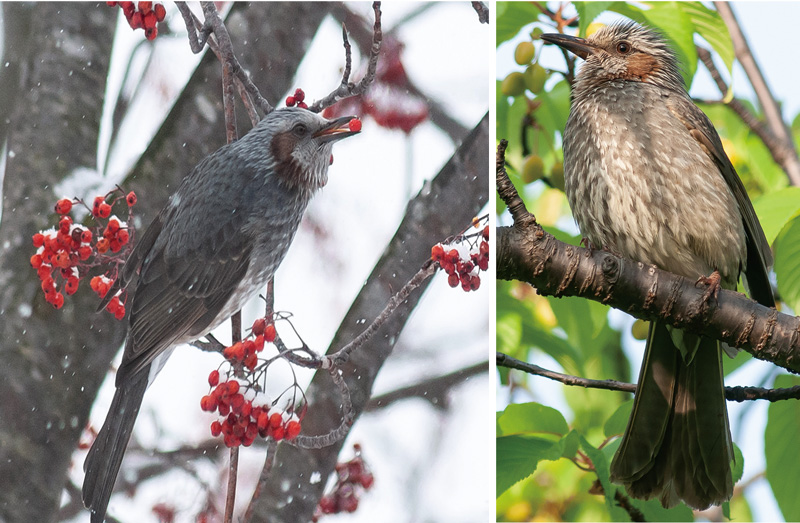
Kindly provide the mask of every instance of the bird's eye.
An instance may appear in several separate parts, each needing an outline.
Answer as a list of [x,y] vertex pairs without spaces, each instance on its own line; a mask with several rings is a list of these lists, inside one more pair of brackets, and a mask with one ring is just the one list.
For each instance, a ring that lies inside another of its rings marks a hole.
[[304,124],[299,123],[294,126],[292,130],[295,135],[299,137],[302,137],[308,134],[308,129],[306,125]]
[[617,44],[616,49],[618,53],[622,54],[626,54],[630,52],[631,48],[630,44],[628,42],[622,41]]

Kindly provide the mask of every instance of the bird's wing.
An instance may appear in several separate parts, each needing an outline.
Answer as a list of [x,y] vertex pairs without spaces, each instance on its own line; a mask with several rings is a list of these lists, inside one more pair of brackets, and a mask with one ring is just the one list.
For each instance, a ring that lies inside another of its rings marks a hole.
[[751,295],[756,301],[771,308],[775,303],[768,276],[768,268],[772,265],[773,259],[771,250],[746,191],[736,171],[725,153],[720,139],[713,125],[705,114],[685,96],[678,95],[667,98],[667,106],[675,117],[683,123],[691,135],[715,163],[735,197],[741,214],[746,235],[747,256],[745,274]]
[[223,166],[225,159],[216,154],[205,159],[185,181],[171,202],[142,236],[142,250],[134,262],[140,268],[130,307],[130,328],[121,366],[117,375],[118,384],[128,374],[135,373],[149,364],[159,354],[182,338],[206,333],[245,276],[251,261],[252,233],[248,231],[248,205],[241,199],[251,197],[247,191],[233,190],[227,184],[242,183],[236,176],[254,177],[255,173],[242,168],[232,169],[231,165]]

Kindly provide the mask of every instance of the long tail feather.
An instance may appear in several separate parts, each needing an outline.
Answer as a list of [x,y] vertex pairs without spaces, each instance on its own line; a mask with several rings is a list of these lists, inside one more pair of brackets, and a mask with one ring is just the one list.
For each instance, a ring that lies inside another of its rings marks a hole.
[[145,370],[134,375],[121,387],[117,389],[105,422],[89,452],[84,464],[85,476],[82,493],[84,505],[92,511],[91,523],[103,523],[110,498],[120,467],[148,382],[149,371]]

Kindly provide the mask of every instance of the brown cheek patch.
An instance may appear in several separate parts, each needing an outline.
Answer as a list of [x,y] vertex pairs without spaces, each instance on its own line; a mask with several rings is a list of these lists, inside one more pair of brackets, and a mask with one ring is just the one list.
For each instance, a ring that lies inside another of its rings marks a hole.
[[307,182],[304,178],[302,171],[296,160],[291,156],[296,147],[299,140],[290,132],[283,132],[276,135],[273,139],[271,145],[271,151],[276,163],[276,176],[282,183],[289,187],[297,187]]
[[627,73],[623,78],[630,79],[639,79],[642,81],[647,81],[649,77],[655,74],[659,71],[660,67],[657,60],[653,57],[644,53],[636,53],[628,58],[627,65]]

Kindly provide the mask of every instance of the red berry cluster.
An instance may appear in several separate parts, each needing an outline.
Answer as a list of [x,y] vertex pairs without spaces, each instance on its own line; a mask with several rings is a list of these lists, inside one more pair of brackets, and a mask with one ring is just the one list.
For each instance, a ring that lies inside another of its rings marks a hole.
[[[440,243],[433,246],[431,250],[431,257],[448,275],[448,284],[454,288],[460,285],[465,292],[476,290],[480,287],[480,279],[479,272],[488,270],[489,259],[489,228],[488,224],[483,227],[483,231],[472,235],[463,235],[455,238],[454,243],[469,245],[468,258],[458,249],[452,247],[448,250]],[[475,227],[480,227],[482,219],[475,222]]]
[[[58,278],[62,280],[61,287],[68,296],[77,292],[80,281],[91,267],[98,265],[97,256],[110,250],[116,254],[130,241],[130,233],[126,224],[111,215],[112,204],[122,197],[117,197],[110,205],[104,196],[98,196],[94,201],[91,211],[98,225],[92,228],[87,228],[73,222],[73,218],[69,215],[75,203],[84,203],[77,199],[72,200],[65,198],[58,201],[54,207],[59,216],[58,227],[36,233],[32,238],[33,245],[37,250],[30,260],[32,267],[37,271],[47,302],[59,309],[64,305],[64,296],[59,289]],[[129,208],[136,203],[136,196],[132,191],[126,198]],[[124,314],[124,306],[120,315],[115,308],[111,311],[119,320]],[[110,217],[107,223],[104,228],[101,220]],[[99,293],[93,281],[92,289]],[[94,255],[95,261],[88,262]],[[107,287],[101,296],[108,292]]]
[[313,518],[316,523],[322,515],[346,512],[354,512],[358,507],[359,499],[363,492],[370,489],[374,483],[374,477],[361,455],[361,448],[359,444],[354,444],[355,457],[349,461],[342,463],[337,463],[335,469],[337,473],[337,481],[332,492],[322,497]]
[[[255,387],[232,378],[233,370],[229,371],[225,381],[220,381],[220,370],[215,370],[210,373],[208,380],[211,389],[209,394],[201,398],[201,409],[208,412],[218,412],[222,419],[211,423],[211,432],[214,437],[223,435],[225,446],[232,447],[241,445],[250,446],[257,436],[270,437],[277,441],[284,439],[294,439],[300,432],[302,414],[298,417],[267,405],[263,400],[254,405],[256,398]],[[224,349],[223,354],[229,362],[238,367],[243,366],[252,374],[259,362],[257,354],[263,350],[265,343],[270,343],[276,340],[275,326],[264,318],[259,318],[254,323],[252,329],[252,337]]]
[[166,11],[163,4],[150,1],[142,1],[138,2],[138,10],[135,2],[129,1],[106,1],[107,5],[113,7],[119,5],[122,9],[125,16],[130,26],[133,30],[140,29],[144,29],[145,35],[148,40],[152,40],[156,38],[157,34],[157,22],[161,22],[165,19]]
[[295,107],[306,109],[308,108],[307,104],[304,102],[305,98],[305,94],[303,90],[298,87],[295,91],[294,95],[291,95],[286,98],[286,107]]

